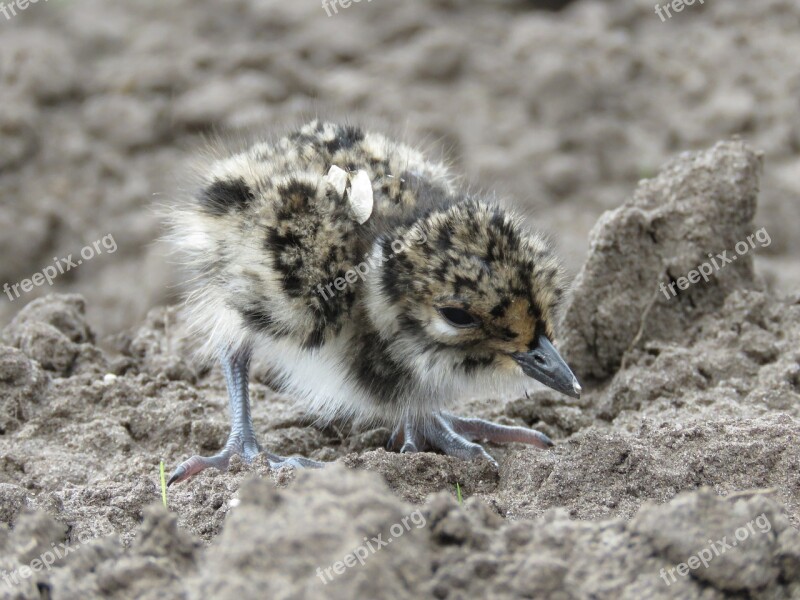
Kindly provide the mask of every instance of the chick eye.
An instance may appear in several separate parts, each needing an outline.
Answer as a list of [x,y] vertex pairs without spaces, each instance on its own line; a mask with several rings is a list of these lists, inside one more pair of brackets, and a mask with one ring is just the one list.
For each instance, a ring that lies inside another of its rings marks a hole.
[[479,322],[477,318],[465,310],[454,307],[443,307],[438,309],[439,314],[452,326],[460,328],[464,328],[477,326]]

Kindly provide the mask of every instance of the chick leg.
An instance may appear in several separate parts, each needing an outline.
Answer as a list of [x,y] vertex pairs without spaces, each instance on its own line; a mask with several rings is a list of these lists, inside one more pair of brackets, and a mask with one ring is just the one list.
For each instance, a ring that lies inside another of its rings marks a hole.
[[480,419],[458,417],[445,413],[436,413],[431,420],[419,424],[408,420],[396,429],[389,443],[390,448],[396,448],[400,441],[404,441],[400,452],[416,452],[428,447],[439,450],[446,454],[468,460],[483,459],[496,467],[497,463],[480,444],[474,443],[474,440],[484,440],[497,443],[517,442],[530,444],[544,449],[553,446],[553,442],[545,435],[540,432],[522,427],[501,425]]
[[[212,467],[222,470],[227,470],[231,456],[240,455],[248,462],[261,453],[262,449],[256,438],[251,418],[249,396],[249,380],[250,351],[231,353],[223,350],[220,354],[220,361],[227,386],[231,424],[231,430],[224,448],[218,453],[209,457],[195,455],[177,467],[169,479],[167,486],[185,480],[207,468]],[[285,458],[265,451],[265,454],[272,469],[288,466],[297,468],[306,467],[321,467],[323,463],[300,457],[291,457]]]

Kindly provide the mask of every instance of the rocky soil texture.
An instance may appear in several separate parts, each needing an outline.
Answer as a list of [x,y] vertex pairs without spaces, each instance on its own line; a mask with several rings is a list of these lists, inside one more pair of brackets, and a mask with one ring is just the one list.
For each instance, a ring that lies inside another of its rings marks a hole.
[[[100,350],[85,315],[87,302],[78,295],[55,295],[29,303],[4,331],[0,359],[2,434],[0,441],[0,507],[10,530],[0,530],[1,568],[17,580],[5,593],[8,598],[125,598],[467,597],[638,598],[794,598],[800,596],[800,548],[798,492],[800,485],[800,295],[779,298],[764,289],[747,252],[722,267],[713,279],[667,295],[657,286],[707,261],[706,250],[730,248],[752,231],[763,158],[741,142],[726,142],[670,162],[656,178],[642,182],[629,201],[603,216],[592,232],[590,254],[576,281],[564,322],[564,350],[590,389],[580,401],[570,401],[551,391],[533,391],[527,398],[466,401],[459,411],[539,428],[558,441],[551,452],[518,446],[492,448],[502,468],[432,454],[400,455],[383,451],[389,430],[350,431],[345,424],[322,430],[309,426],[291,400],[253,382],[255,422],[270,450],[336,462],[328,469],[303,473],[235,460],[228,474],[210,470],[169,490],[169,513],[159,503],[158,463],[163,458],[171,468],[189,453],[216,450],[227,434],[224,386],[218,371],[197,372],[187,351],[179,314],[175,309],[155,309],[134,332],[114,337],[114,351]],[[73,549],[47,569],[29,570],[62,543]]]
[[[546,2],[515,0],[361,1],[328,17],[318,0],[48,1],[0,19],[0,280],[14,284],[109,234],[116,244],[23,296],[0,301],[0,598],[35,600],[46,598],[442,598],[800,599],[800,238],[800,113],[797,109],[800,5],[792,0],[696,3],[662,23],[649,0]],[[252,383],[254,419],[263,445],[280,454],[299,454],[334,464],[318,472],[270,471],[266,462],[234,462],[228,473],[208,471],[169,490],[169,511],[161,506],[158,463],[170,469],[191,454],[214,452],[227,438],[227,402],[221,373],[194,363],[176,302],[178,277],[160,245],[155,203],[168,203],[204,136],[216,130],[265,131],[288,126],[315,113],[362,121],[442,149],[466,179],[507,198],[554,236],[575,278],[558,342],[587,390],[579,402],[540,388],[521,398],[464,399],[457,412],[541,429],[557,442],[549,452],[515,445],[489,448],[501,469],[433,454],[386,453],[387,429],[353,430],[345,423],[317,429],[291,398],[274,392],[258,374]]]

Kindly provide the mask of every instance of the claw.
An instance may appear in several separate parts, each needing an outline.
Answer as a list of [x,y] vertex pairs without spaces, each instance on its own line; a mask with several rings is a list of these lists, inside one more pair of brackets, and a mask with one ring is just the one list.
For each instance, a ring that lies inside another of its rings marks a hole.
[[406,441],[400,449],[400,453],[414,453],[419,452],[418,447],[411,441]]

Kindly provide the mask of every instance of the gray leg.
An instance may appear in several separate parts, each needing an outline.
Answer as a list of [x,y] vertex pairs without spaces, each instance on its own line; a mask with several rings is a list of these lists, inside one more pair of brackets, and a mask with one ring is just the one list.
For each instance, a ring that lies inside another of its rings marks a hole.
[[497,443],[517,442],[530,444],[542,448],[553,447],[553,442],[545,435],[540,432],[522,427],[502,425],[479,419],[461,418],[445,413],[437,413],[424,423],[415,423],[407,420],[395,430],[389,443],[389,448],[396,449],[402,440],[401,452],[416,452],[428,447],[439,450],[446,454],[469,460],[478,459],[486,460],[496,467],[497,463],[475,440],[484,440]]
[[[194,456],[181,464],[172,474],[167,485],[183,481],[209,467],[227,470],[231,456],[238,454],[248,462],[261,453],[261,448],[256,438],[251,418],[249,396],[249,378],[250,352],[246,350],[231,354],[227,351],[220,351],[220,362],[227,386],[231,427],[228,439],[223,449],[218,453],[210,457]],[[299,467],[321,467],[323,463],[299,457],[284,458],[271,453],[265,453],[272,469],[286,466]]]

